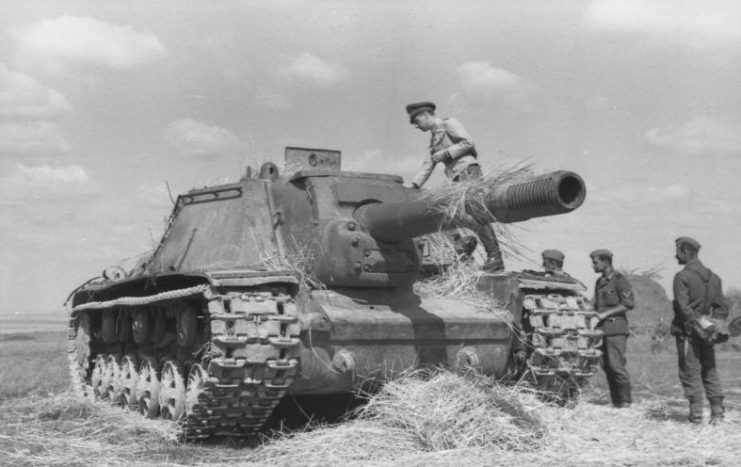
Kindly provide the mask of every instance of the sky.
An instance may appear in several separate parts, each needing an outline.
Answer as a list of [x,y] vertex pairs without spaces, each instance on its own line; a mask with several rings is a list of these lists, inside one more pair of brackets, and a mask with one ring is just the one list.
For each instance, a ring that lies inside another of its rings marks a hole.
[[[0,3],[0,313],[60,310],[68,292],[106,267],[153,248],[161,234],[174,196],[191,188],[237,181],[247,169],[268,161],[281,162],[286,145],[341,150],[345,170],[398,174],[409,180],[419,169],[430,138],[411,127],[404,109],[409,102],[433,100],[441,117],[457,117],[473,136],[484,172],[502,170],[528,160],[538,172],[572,170],[583,176],[588,190],[585,205],[570,214],[516,224],[511,229],[529,259],[505,258],[509,269],[538,267],[541,249],[558,248],[566,253],[565,269],[589,285],[595,282],[588,255],[595,248],[611,249],[616,267],[633,270],[660,269],[665,288],[678,268],[674,256],[674,238],[688,234],[702,243],[700,258],[723,278],[725,287],[741,287],[741,223],[738,212],[741,198],[741,4],[735,1],[635,0],[553,1],[216,1],[55,1],[10,0]],[[439,166],[428,186],[447,183]]]

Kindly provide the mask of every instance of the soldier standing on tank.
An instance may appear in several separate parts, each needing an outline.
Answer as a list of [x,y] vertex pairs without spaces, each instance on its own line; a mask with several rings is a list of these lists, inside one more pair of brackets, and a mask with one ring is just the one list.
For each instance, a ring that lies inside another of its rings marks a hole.
[[603,330],[602,361],[611,395],[613,406],[617,408],[629,408],[632,403],[630,378],[626,366],[626,349],[629,330],[626,313],[634,307],[634,299],[631,286],[626,277],[614,269],[612,263],[613,254],[609,250],[599,249],[590,253],[593,269],[597,273],[601,274],[595,284],[594,307],[598,315],[599,322],[597,328]]
[[[453,182],[482,178],[482,171],[477,159],[477,154],[473,140],[460,122],[454,118],[439,118],[435,116],[436,104],[427,101],[407,105],[406,110],[409,116],[411,124],[421,131],[431,133],[431,137],[428,156],[424,159],[422,168],[412,181],[403,185],[407,187],[420,188],[428,180],[438,163],[444,163],[446,176]],[[491,227],[489,219],[477,219],[469,225],[464,225],[475,232],[486,249],[487,257],[483,269],[493,272],[500,272],[504,270],[504,266],[500,247],[495,233]]]
[[703,416],[703,387],[711,409],[711,424],[717,424],[724,419],[723,391],[715,361],[714,345],[705,343],[692,334],[691,323],[707,311],[704,308],[706,301],[706,284],[711,274],[710,270],[702,264],[698,258],[700,243],[689,237],[679,237],[675,242],[677,263],[686,267],[676,273],[673,280],[674,306],[675,317],[671,325],[671,333],[676,338],[679,372],[679,378],[689,403],[689,422],[701,424]]

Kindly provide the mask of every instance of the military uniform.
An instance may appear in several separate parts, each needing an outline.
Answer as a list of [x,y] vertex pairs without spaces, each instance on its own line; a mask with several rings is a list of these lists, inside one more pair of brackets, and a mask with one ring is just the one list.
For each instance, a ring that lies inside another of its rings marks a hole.
[[[430,177],[437,163],[432,160],[432,155],[440,152],[444,153],[445,174],[452,181],[461,181],[468,178],[478,178],[482,176],[477,160],[477,155],[473,141],[463,125],[456,118],[436,118],[435,126],[431,131],[431,138],[429,146],[429,155],[425,159],[419,172],[413,179],[413,183],[420,188]],[[468,172],[474,170],[473,174]]]
[[[603,354],[602,358],[603,366],[607,379],[613,404],[618,406],[632,403],[630,378],[627,370],[625,357],[629,330],[627,318],[624,313],[611,316],[600,322],[598,326],[604,333],[602,349]],[[634,299],[631,286],[626,277],[619,272],[613,270],[611,274],[597,279],[595,286],[594,309],[599,312],[622,305],[629,309],[634,308]]]
[[[705,343],[693,336],[690,325],[695,319],[706,312],[704,308],[706,288],[705,283],[710,277],[710,270],[701,263],[698,258],[688,260],[683,270],[675,274],[673,284],[675,316],[671,326],[671,334],[675,336],[676,340],[680,381],[683,387],[684,393],[690,404],[690,421],[697,422],[702,421],[703,401],[703,388],[711,407],[711,415],[713,419],[722,419],[724,410],[723,403],[724,394],[716,365],[713,345]],[[699,243],[691,239],[681,238],[677,240],[693,241],[699,251]]]
[[[435,118],[433,127],[430,131],[431,135],[428,154],[424,161],[421,169],[412,181],[413,185],[419,188],[428,180],[437,164],[433,159],[433,155],[441,155],[445,165],[446,176],[453,182],[457,182],[479,178],[483,176],[480,166],[477,161],[477,153],[472,139],[461,123],[456,118]],[[504,271],[504,266],[501,251],[497,237],[490,224],[491,219],[467,213],[466,217],[457,220],[460,226],[470,229],[476,234],[486,250],[488,258],[483,267],[485,270]],[[407,105],[406,109],[411,123],[415,123],[415,116],[424,111],[433,111],[437,108],[433,102],[421,102]]]

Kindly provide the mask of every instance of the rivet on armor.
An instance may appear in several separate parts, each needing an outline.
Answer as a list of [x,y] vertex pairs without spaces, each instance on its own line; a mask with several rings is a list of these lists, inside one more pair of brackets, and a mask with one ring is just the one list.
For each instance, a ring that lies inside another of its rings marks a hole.
[[357,237],[354,237],[351,242],[352,246],[357,247],[359,245],[360,241],[361,240]]
[[356,367],[354,355],[349,350],[342,349],[337,351],[333,357],[332,360],[333,367],[338,371],[343,373],[354,372]]
[[475,368],[480,366],[480,359],[476,350],[472,347],[463,347],[458,351],[456,359],[458,369],[459,368]]
[[351,221],[347,223],[347,229],[351,231],[355,231],[357,229],[357,225],[355,222]]

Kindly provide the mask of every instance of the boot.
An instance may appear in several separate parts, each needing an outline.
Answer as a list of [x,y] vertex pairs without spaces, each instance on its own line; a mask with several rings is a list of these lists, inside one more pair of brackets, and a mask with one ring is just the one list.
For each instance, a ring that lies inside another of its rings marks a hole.
[[724,418],[725,407],[724,406],[722,397],[714,397],[709,399],[711,412],[710,424],[715,425],[721,423]]
[[499,272],[503,272],[505,269],[498,240],[491,226],[487,224],[477,229],[477,233],[487,253],[487,259],[482,268],[485,271],[494,273]]
[[690,408],[688,420],[690,423],[697,424],[701,424],[703,419],[703,405],[702,401],[690,401]]
[[492,257],[488,257],[486,261],[482,267],[482,270],[493,273],[497,273],[502,272],[505,270],[503,262],[501,258]]

